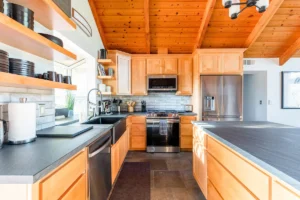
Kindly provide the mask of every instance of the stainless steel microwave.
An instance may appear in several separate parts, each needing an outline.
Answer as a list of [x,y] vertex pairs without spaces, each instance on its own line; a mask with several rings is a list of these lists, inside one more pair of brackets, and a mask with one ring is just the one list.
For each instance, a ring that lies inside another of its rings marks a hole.
[[152,75],[147,77],[147,87],[148,91],[177,91],[177,76],[175,75]]

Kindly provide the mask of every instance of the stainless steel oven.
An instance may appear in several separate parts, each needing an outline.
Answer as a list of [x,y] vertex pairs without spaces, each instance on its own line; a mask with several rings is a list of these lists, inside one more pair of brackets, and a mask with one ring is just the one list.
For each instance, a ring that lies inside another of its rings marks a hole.
[[146,120],[147,124],[147,152],[180,152],[179,140],[180,136],[179,125],[179,119],[175,118],[174,119],[160,118],[150,118]]
[[147,83],[147,87],[148,91],[177,91],[177,76],[175,75],[150,75],[152,76],[148,76]]

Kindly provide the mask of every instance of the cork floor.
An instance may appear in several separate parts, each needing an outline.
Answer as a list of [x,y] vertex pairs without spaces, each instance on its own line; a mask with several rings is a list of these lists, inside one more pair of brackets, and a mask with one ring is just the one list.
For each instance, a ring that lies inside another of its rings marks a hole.
[[128,152],[125,162],[150,162],[151,170],[151,200],[206,200],[202,193],[197,184],[193,176],[192,169],[192,152],[170,153],[154,153],[154,154],[143,152]]

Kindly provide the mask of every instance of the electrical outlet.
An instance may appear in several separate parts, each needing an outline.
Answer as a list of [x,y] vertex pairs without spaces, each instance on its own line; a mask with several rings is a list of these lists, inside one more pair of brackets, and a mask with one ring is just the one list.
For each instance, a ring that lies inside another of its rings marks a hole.
[[270,100],[268,100],[268,105],[272,105],[272,101]]
[[261,99],[259,103],[260,103],[261,106],[262,104],[262,100]]
[[44,116],[45,114],[45,105],[43,104],[39,104],[38,108],[39,112],[39,116]]

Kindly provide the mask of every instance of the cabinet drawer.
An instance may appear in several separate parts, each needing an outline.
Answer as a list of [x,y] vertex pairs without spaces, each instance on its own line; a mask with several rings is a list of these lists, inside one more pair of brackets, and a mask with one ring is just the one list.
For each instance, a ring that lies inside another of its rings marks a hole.
[[193,134],[193,125],[191,124],[180,124],[180,135],[183,136],[192,136]]
[[279,183],[275,181],[274,181],[272,185],[272,200],[299,200],[300,198],[300,196],[298,195],[297,195],[283,186]]
[[144,116],[133,116],[131,119],[131,123],[134,124],[146,124],[146,117]]
[[207,200],[223,200],[222,198],[215,188],[212,184],[208,178],[208,184],[207,188],[208,188]]
[[246,188],[242,185],[221,165],[209,154],[207,154],[208,164],[208,177],[211,182],[215,187],[216,189],[223,198],[223,199],[238,200],[253,200],[257,199],[249,192],[248,192]]
[[51,199],[57,199],[63,195],[67,190],[82,174],[86,173],[87,151],[85,151],[80,153],[75,157],[59,169],[49,177],[44,180],[40,185],[41,193],[41,198],[42,200]]
[[228,149],[226,148],[210,137],[208,137],[207,142],[207,148],[209,153],[215,158],[229,171],[239,180],[257,197],[262,200],[269,199],[269,192],[268,194],[270,177],[266,175],[249,163]]
[[132,136],[137,135],[137,136],[141,135],[142,136],[146,136],[146,125],[144,124],[132,124],[131,127],[131,134]]
[[180,123],[183,124],[191,124],[191,122],[196,120],[196,117],[194,116],[181,116],[180,119]]
[[185,148],[192,149],[193,147],[193,140],[192,136],[184,136],[180,137],[180,148]]
[[131,149],[146,149],[146,137],[144,136],[135,136],[131,137]]
[[83,174],[76,182],[71,188],[61,199],[62,200],[85,200],[87,197],[87,178],[86,174]]

